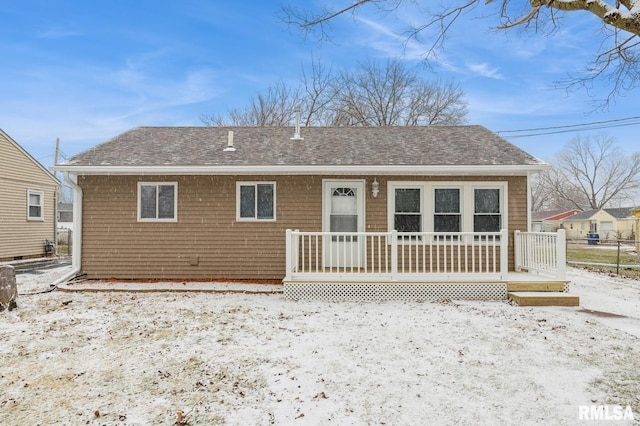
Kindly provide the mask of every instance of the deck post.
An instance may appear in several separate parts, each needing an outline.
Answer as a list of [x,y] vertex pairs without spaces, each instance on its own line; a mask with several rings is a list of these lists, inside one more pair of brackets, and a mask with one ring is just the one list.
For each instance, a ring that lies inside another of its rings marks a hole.
[[397,230],[393,229],[391,232],[391,280],[397,280],[398,268],[398,239]]
[[506,279],[508,272],[508,229],[501,229],[500,234],[501,232],[500,241],[500,274],[502,279]]
[[286,229],[286,263],[285,280],[291,280],[292,264],[293,264],[292,259],[292,230],[290,229]]
[[557,263],[556,278],[560,280],[566,280],[566,274],[567,270],[566,265],[566,231],[563,229],[558,229],[557,233],[556,244],[556,255]]
[[522,267],[522,255],[521,246],[522,242],[521,240],[522,236],[521,235],[521,231],[515,229],[514,234],[514,268],[517,272],[521,271]]

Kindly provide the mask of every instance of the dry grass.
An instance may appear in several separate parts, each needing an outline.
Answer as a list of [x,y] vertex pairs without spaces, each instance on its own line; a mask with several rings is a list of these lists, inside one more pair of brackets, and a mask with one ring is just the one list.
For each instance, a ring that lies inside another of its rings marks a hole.
[[[621,245],[619,252],[617,244],[581,245],[569,244],[567,251],[567,261],[574,266],[590,270],[603,271],[629,278],[640,279],[640,262],[638,254],[634,251],[632,246],[625,245]],[[580,264],[575,264],[570,262],[580,262]],[[635,267],[629,267],[630,264]]]

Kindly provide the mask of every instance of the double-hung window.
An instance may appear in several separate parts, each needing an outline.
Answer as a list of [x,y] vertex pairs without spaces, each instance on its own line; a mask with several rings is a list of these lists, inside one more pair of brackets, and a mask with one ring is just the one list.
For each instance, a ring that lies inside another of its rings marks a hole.
[[473,232],[499,232],[502,226],[501,199],[501,192],[499,188],[490,188],[482,189],[476,188],[474,191],[474,205]]
[[138,221],[162,221],[173,222],[177,221],[177,183],[173,182],[138,182]]
[[43,206],[44,194],[42,191],[28,190],[27,193],[27,220],[34,221],[40,221],[44,220],[43,210]]
[[434,213],[433,222],[434,232],[461,232],[462,219],[461,206],[461,190],[458,188],[434,188]]
[[421,188],[395,188],[394,193],[394,229],[400,232],[422,232],[422,192]]
[[275,220],[275,182],[237,182],[237,220],[241,221],[262,220]]

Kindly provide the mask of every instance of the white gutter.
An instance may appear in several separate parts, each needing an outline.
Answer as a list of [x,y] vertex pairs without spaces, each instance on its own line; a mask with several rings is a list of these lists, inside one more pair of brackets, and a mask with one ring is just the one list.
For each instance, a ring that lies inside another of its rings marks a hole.
[[458,166],[444,165],[437,166],[431,165],[323,165],[223,165],[177,166],[168,165],[156,166],[87,166],[61,165],[55,166],[54,170],[86,175],[232,175],[307,175],[328,174],[351,175],[445,175],[526,175],[530,172],[542,171],[551,168],[549,164],[542,162],[538,164],[524,165],[462,165]]
[[67,274],[52,284],[55,286],[62,284],[74,277],[80,272],[81,268],[82,231],[82,189],[69,176],[69,172],[63,171],[64,181],[69,184],[73,191],[73,206],[72,251],[72,271]]

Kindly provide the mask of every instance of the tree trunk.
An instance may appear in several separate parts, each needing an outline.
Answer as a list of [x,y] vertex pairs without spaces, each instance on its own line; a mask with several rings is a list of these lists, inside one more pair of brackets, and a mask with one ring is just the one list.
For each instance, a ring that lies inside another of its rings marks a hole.
[[16,301],[17,297],[17,288],[14,267],[6,265],[8,266],[0,266],[0,313],[6,309],[10,311],[17,307]]

